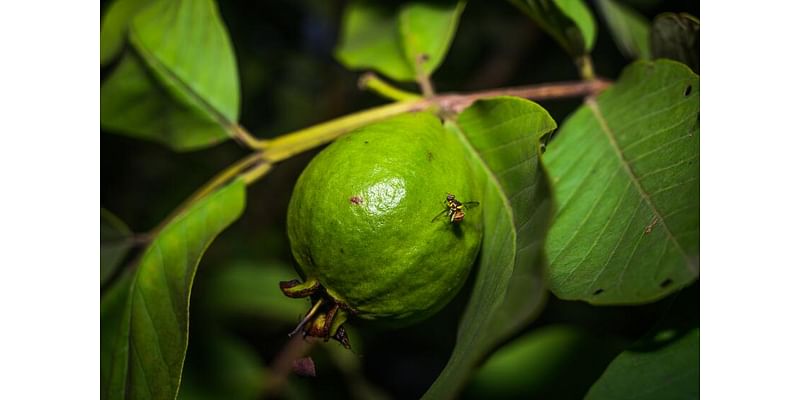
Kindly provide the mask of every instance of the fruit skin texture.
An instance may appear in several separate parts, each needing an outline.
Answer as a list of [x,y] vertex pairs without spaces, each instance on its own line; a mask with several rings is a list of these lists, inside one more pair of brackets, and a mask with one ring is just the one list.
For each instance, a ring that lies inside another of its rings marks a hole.
[[463,285],[478,251],[482,235],[481,207],[468,210],[461,224],[451,224],[446,216],[430,221],[444,209],[446,195],[452,192],[460,201],[480,201],[480,194],[475,182],[466,150],[454,133],[445,129],[439,119],[430,113],[416,113],[399,116],[358,130],[338,140],[315,157],[299,178],[290,201],[287,223],[292,252],[306,281],[318,280],[329,296],[355,311],[355,316],[366,319],[411,323],[428,317],[448,303]]

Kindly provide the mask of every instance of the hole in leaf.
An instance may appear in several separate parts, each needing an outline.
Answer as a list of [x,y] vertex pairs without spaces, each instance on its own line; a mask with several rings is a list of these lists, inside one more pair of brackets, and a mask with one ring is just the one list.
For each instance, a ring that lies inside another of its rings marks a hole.
[[667,279],[662,282],[661,282],[660,286],[661,288],[665,288],[671,285],[674,282],[670,279]]
[[604,292],[604,289],[600,288],[602,289],[597,289],[593,294],[594,296],[595,294],[595,296],[600,294]]
[[692,90],[692,86],[690,85],[689,85],[685,88],[684,92],[684,96],[688,96],[687,97],[691,94]]

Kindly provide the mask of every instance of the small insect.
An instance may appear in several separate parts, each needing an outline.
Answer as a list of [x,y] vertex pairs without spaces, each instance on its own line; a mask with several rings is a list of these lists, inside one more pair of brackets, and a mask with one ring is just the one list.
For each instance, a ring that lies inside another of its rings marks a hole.
[[473,201],[465,202],[463,203],[456,199],[453,194],[448,194],[444,202],[445,209],[438,214],[430,222],[434,222],[443,215],[447,215],[451,224],[459,224],[464,218],[464,210],[479,206],[479,202]]

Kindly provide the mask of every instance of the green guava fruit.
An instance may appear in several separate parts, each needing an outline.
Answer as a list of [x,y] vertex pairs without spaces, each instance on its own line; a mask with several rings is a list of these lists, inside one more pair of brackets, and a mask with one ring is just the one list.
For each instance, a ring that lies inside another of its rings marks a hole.
[[312,307],[293,334],[303,331],[305,335],[337,339],[347,347],[347,338],[342,323],[349,317],[385,321],[392,325],[405,325],[427,318],[447,304],[463,285],[477,254],[482,237],[481,188],[476,183],[468,152],[455,133],[445,128],[434,114],[413,112],[359,129],[336,141],[317,155],[305,169],[294,188],[287,215],[287,228],[292,251],[304,280],[281,282],[281,289],[289,297],[311,297]]

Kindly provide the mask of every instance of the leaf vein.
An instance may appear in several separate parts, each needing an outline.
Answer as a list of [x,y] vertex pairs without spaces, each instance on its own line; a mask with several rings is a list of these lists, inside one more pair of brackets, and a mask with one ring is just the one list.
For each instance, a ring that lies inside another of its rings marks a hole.
[[[606,135],[611,146],[629,177],[647,205],[660,220],[664,221],[662,214],[653,202],[650,195],[645,191],[630,165],[621,151],[619,145],[606,120],[602,114],[598,104],[594,99],[590,99],[586,102],[600,124],[602,132]],[[675,245],[688,267],[692,264],[687,254],[677,241],[669,226],[665,222],[664,226],[669,240]]]

